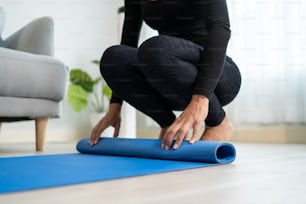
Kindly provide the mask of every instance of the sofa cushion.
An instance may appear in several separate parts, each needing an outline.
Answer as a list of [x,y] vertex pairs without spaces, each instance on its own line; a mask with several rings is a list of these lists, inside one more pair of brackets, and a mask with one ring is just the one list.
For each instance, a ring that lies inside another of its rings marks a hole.
[[51,57],[47,56],[32,54],[0,47],[0,96],[33,98],[42,99],[46,99],[56,101],[62,100],[65,94],[65,90],[68,79],[68,69],[62,62]]

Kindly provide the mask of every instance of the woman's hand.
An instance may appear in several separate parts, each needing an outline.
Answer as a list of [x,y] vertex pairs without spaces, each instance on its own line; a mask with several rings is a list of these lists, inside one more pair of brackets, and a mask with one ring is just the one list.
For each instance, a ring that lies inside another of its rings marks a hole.
[[121,115],[120,117],[121,109],[121,104],[115,103],[111,103],[109,107],[109,111],[106,114],[98,123],[92,131],[91,134],[89,144],[92,146],[98,143],[101,133],[107,128],[111,126],[114,127],[114,135],[112,136],[116,137],[118,136],[121,122]]
[[193,129],[193,133],[189,143],[193,143],[197,140],[200,130],[201,126],[206,118],[208,113],[208,107],[209,101],[207,97],[199,95],[192,95],[192,99],[186,108],[178,118],[174,121],[172,125],[168,127],[162,139],[162,148],[169,150],[171,147],[173,140],[176,139],[175,145],[173,145],[173,149],[179,148],[183,140],[187,138],[189,129]]

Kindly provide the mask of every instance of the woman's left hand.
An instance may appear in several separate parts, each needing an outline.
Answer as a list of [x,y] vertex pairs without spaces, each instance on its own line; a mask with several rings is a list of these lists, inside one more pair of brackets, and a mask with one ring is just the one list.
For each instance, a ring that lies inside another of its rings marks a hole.
[[207,97],[200,95],[192,95],[192,99],[188,105],[179,117],[175,120],[171,126],[169,126],[162,139],[162,148],[168,150],[170,149],[174,139],[177,139],[173,146],[173,150],[179,148],[183,140],[187,138],[189,129],[193,129],[192,137],[188,143],[193,143],[197,140],[200,130],[201,126],[206,118],[208,113],[208,107],[209,101]]

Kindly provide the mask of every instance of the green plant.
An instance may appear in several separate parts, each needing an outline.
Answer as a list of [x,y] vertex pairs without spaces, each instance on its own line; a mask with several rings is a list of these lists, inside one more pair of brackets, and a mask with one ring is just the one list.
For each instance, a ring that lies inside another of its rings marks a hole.
[[[111,96],[112,92],[109,87],[101,77],[94,79],[85,71],[78,68],[70,70],[70,82],[68,90],[68,101],[74,110],[78,112],[86,108],[90,103],[96,112],[100,113],[105,111],[107,105],[105,103],[105,97],[109,100]],[[92,63],[99,65],[99,61],[95,59]],[[103,92],[101,93],[98,92]]]

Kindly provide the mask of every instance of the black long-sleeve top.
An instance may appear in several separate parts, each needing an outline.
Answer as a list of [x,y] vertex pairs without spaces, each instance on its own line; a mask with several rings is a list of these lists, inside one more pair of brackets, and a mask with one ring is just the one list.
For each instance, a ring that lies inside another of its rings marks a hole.
[[[121,44],[137,47],[141,26],[143,21],[152,28],[157,30],[160,34],[178,37],[186,39],[198,44],[204,48],[199,62],[197,80],[196,78],[193,94],[203,95],[209,98],[214,90],[221,72],[225,58],[227,45],[230,37],[230,26],[227,7],[226,0],[125,0],[125,16],[123,28]],[[111,101],[120,103],[120,99],[114,94]]]

